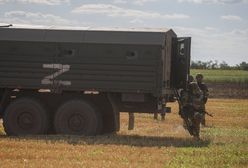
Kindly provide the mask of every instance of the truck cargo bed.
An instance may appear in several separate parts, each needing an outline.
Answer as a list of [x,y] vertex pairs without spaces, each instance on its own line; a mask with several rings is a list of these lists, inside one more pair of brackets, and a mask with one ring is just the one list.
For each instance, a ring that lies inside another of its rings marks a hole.
[[0,28],[0,87],[21,88],[31,88],[35,89],[44,88],[51,89],[58,88],[62,90],[94,90],[106,92],[148,93],[157,94],[162,91],[163,69],[162,56],[167,36],[176,36],[172,30],[167,30],[163,32],[144,32],[114,31],[83,30],[79,31],[67,30],[53,30]]

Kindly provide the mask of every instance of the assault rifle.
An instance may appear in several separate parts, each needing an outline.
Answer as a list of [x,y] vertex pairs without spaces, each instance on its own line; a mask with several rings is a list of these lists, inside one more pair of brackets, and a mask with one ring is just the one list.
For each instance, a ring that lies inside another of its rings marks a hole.
[[204,113],[211,117],[212,117],[214,116],[206,111],[204,111]]

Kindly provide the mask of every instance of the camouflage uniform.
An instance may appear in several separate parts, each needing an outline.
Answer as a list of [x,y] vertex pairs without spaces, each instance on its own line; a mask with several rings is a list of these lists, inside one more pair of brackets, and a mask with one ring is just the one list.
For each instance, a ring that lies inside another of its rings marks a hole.
[[180,93],[180,98],[181,106],[183,106],[179,109],[182,109],[188,106],[192,106],[194,109],[199,111],[199,109],[203,108],[202,99],[202,93],[196,82],[194,82],[194,80],[193,76],[190,75],[188,79],[189,80],[188,85],[188,86],[187,90],[182,90]]
[[[184,119],[184,122],[187,122],[187,126],[190,133],[192,135],[198,138],[199,138],[200,127],[200,123],[202,119],[203,115],[204,102],[203,101],[203,94],[196,82],[191,82],[188,86],[188,90],[186,91],[182,90],[180,94],[181,104],[181,110],[180,114],[183,119]],[[185,124],[186,126],[186,123],[184,123]]]
[[203,114],[203,118],[201,123],[205,126],[205,105],[207,102],[209,94],[207,86],[202,82],[203,78],[203,75],[202,74],[198,74],[196,75],[197,83],[199,87],[203,93],[203,104],[202,109],[204,113]]
[[185,91],[184,89],[180,91],[180,100],[181,104],[179,105],[182,106],[178,108],[180,109],[179,112],[180,116],[181,114],[182,119],[184,114],[182,109],[185,107],[189,106],[190,104],[190,98],[189,87],[190,83],[194,81],[194,77],[190,75],[188,78],[188,87]]
[[194,77],[190,75],[188,79],[188,86],[187,90],[181,90],[180,95],[180,100],[182,104],[180,105],[185,106],[191,103],[190,102],[191,97],[190,99],[191,96],[189,92],[189,89],[191,84],[194,80]]
[[189,84],[190,89],[189,87],[190,97],[191,99],[190,100],[192,104],[192,105],[196,111],[202,111],[203,109],[204,104],[203,99],[203,93],[199,87],[197,83],[193,82]]

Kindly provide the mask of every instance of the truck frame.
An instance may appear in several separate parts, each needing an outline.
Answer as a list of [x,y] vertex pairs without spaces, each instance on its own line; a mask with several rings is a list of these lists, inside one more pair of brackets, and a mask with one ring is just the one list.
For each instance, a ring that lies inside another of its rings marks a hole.
[[165,105],[173,100],[174,90],[186,88],[190,62],[190,37],[178,38],[174,31],[169,29],[98,29],[32,28],[28,28],[12,26],[13,27],[0,27],[0,118],[3,118],[3,124],[5,131],[8,135],[46,134],[50,133],[65,134],[94,135],[119,131],[120,125],[120,112],[141,113],[162,113],[169,112],[170,108]]

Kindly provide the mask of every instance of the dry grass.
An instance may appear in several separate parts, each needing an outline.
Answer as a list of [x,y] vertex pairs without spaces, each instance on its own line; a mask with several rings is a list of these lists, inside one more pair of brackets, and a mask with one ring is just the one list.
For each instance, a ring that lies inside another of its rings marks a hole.
[[197,73],[200,73],[204,75],[204,79],[206,82],[217,83],[221,82],[222,83],[247,83],[248,81],[248,71],[240,70],[227,70],[209,69],[191,69],[190,72],[194,77]]
[[194,141],[182,127],[182,122],[177,113],[177,103],[169,104],[172,108],[172,113],[167,115],[165,122],[153,120],[153,115],[143,114],[136,114],[136,119],[135,128],[132,132],[127,130],[127,114],[121,114],[121,131],[114,135],[108,135],[93,137],[69,136],[50,136],[6,137],[0,126],[0,167],[83,167],[222,167],[248,167],[248,100],[215,99],[211,99],[207,107],[208,111],[214,114],[214,118],[207,117],[207,123],[208,127],[202,129],[201,137],[202,141]]

